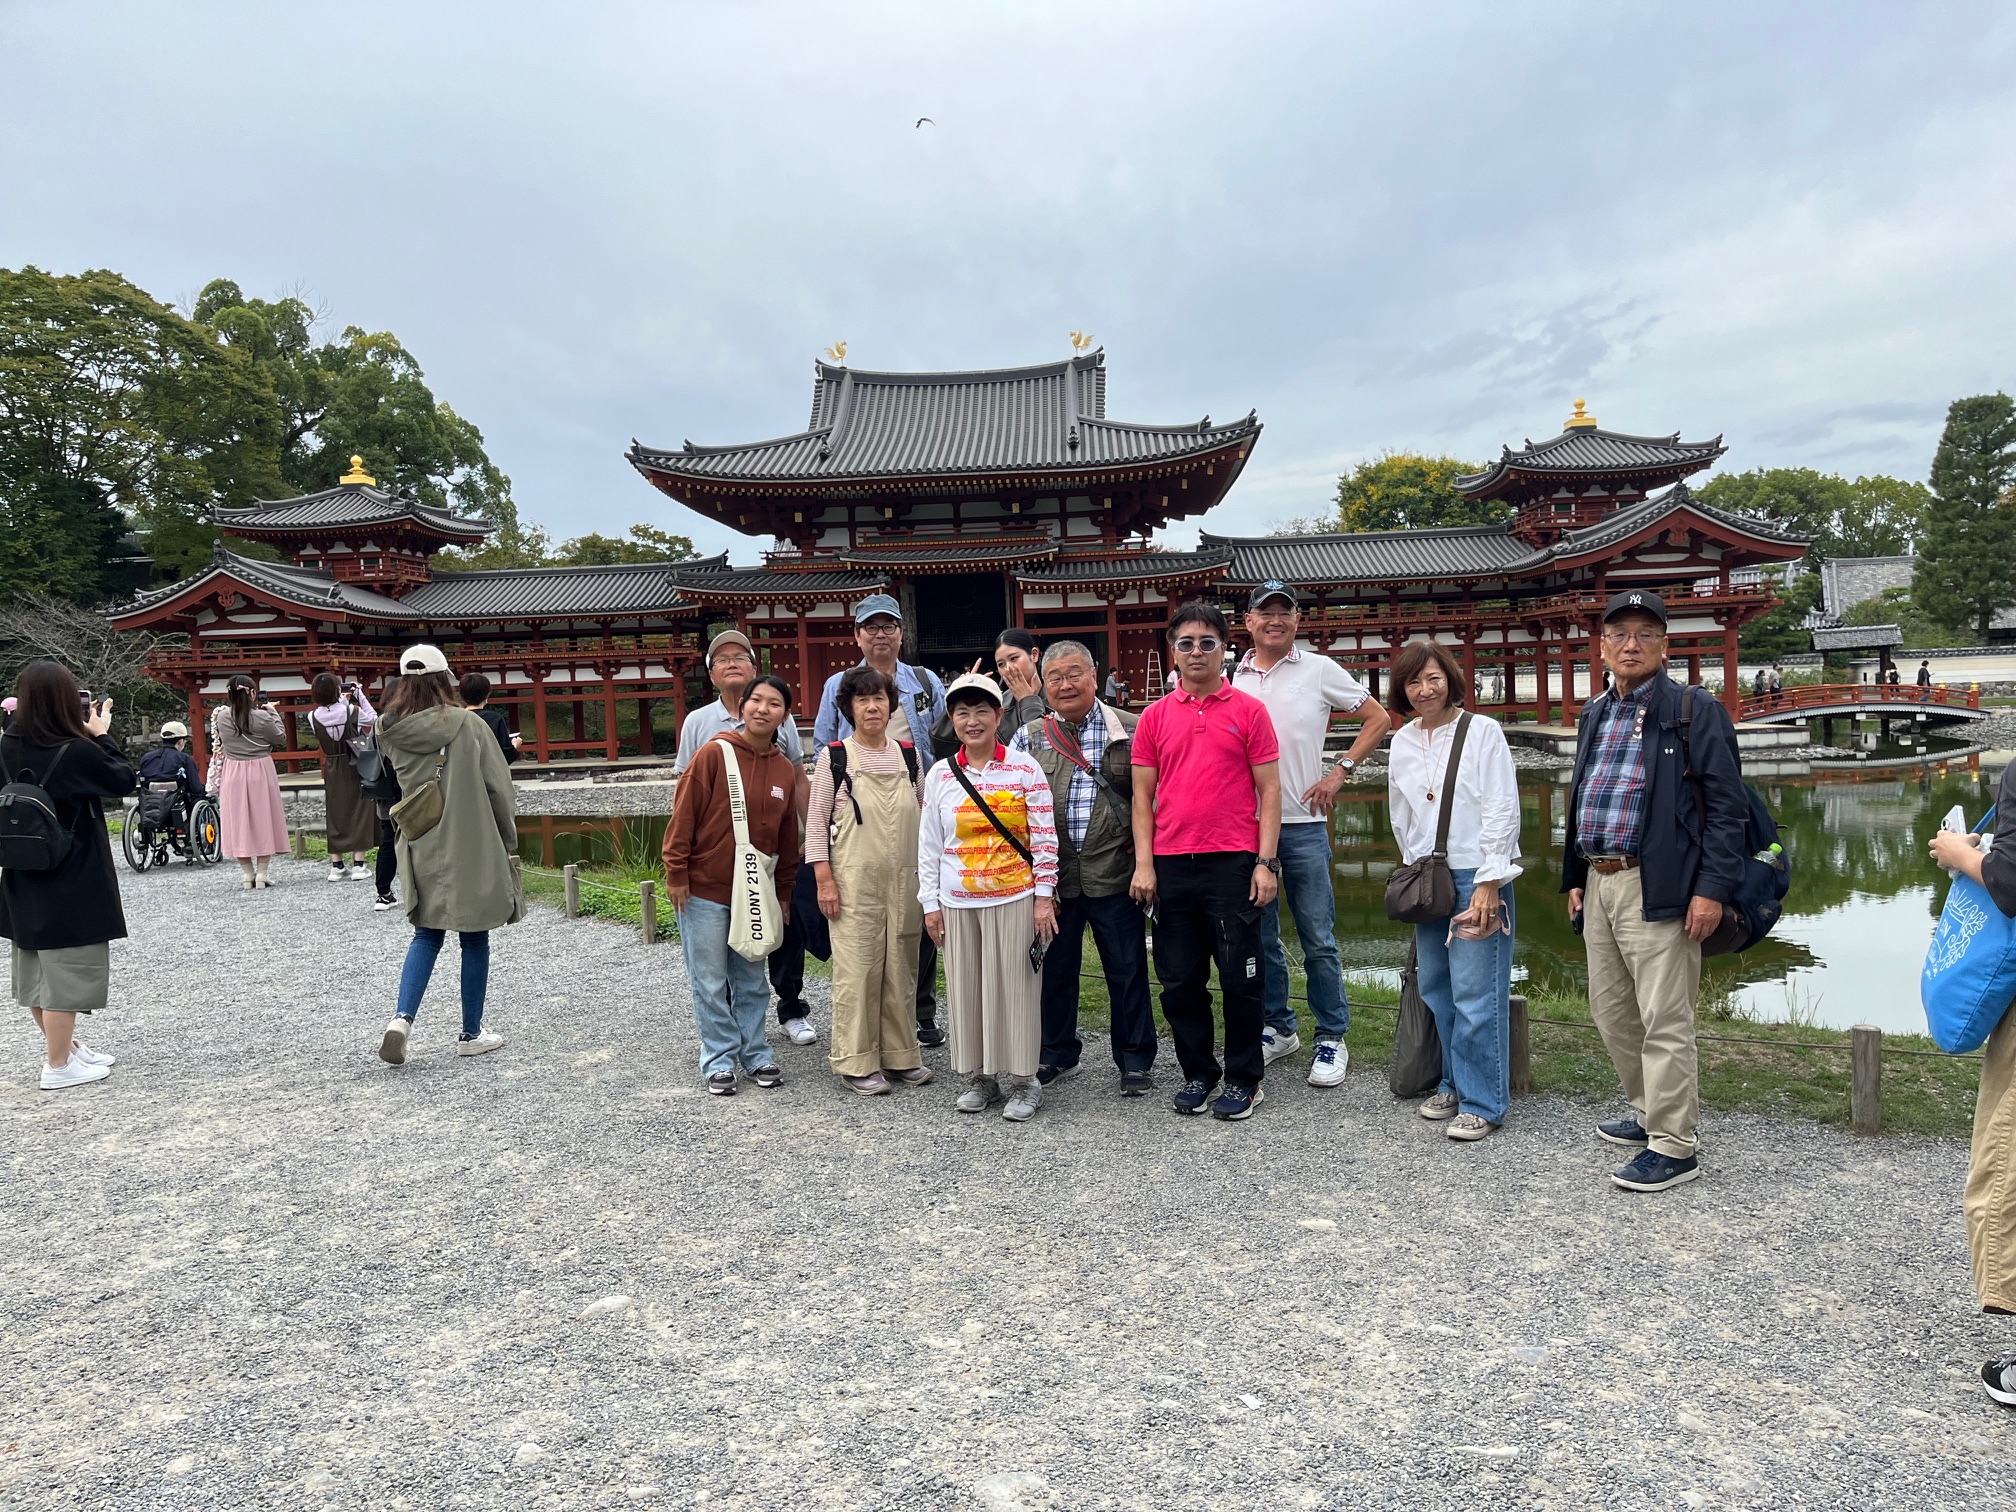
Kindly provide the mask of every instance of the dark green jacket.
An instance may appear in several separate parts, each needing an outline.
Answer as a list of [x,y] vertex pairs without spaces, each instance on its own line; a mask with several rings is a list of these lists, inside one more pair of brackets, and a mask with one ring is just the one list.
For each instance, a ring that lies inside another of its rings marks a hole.
[[[1136,866],[1129,811],[1117,808],[1103,792],[1096,796],[1082,851],[1071,844],[1066,818],[1066,797],[1075,766],[1052,747],[1045,734],[1043,718],[1032,719],[1023,727],[1030,755],[1044,771],[1050,785],[1055,812],[1059,865],[1056,895],[1062,900],[1082,895],[1102,897],[1126,893]],[[1099,765],[1106,782],[1126,801],[1132,799],[1131,736],[1139,716],[1102,703],[1098,704],[1110,736]]]

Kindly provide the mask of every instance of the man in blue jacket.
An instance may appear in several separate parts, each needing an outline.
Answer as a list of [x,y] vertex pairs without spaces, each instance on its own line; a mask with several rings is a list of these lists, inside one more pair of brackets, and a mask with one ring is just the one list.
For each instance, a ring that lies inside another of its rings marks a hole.
[[1641,1151],[1610,1178],[1627,1191],[1658,1191],[1696,1179],[1699,1104],[1695,1013],[1703,945],[1717,929],[1741,878],[1747,804],[1732,722],[1721,704],[1703,690],[1674,683],[1666,674],[1667,610],[1656,592],[1632,590],[1613,595],[1603,616],[1602,655],[1613,685],[1583,707],[1566,822],[1562,885],[1586,944],[1591,1012],[1634,1112],[1597,1125],[1603,1139]]

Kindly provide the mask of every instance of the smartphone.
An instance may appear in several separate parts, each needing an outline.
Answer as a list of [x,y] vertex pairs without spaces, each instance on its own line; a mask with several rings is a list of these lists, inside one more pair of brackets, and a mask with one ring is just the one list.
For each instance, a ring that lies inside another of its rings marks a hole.
[[80,689],[80,695],[81,707],[86,718],[90,717],[94,710],[94,696],[91,689]]
[[1038,935],[1032,942],[1028,952],[1032,970],[1040,973],[1047,948],[1047,943]]

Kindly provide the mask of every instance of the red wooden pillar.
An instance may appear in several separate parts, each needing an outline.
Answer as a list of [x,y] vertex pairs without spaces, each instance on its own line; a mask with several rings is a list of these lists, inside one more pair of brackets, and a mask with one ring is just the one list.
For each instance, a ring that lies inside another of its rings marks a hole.
[[[804,712],[804,705],[813,698],[812,687],[814,677],[808,624],[804,604],[795,609],[798,667],[794,703],[798,705],[798,712]],[[813,713],[818,710],[814,702]]]
[[[653,755],[653,734],[651,726],[651,700],[641,697],[636,700],[637,719],[640,755],[647,756]],[[640,661],[640,674],[642,669]]]
[[[1108,648],[1107,657],[1107,672],[1121,668],[1120,651],[1120,636],[1117,597],[1109,593],[1105,598]],[[1021,597],[1018,589],[1018,604]]]
[[1724,621],[1722,625],[1724,674],[1722,700],[1733,720],[1738,717],[1740,706],[1740,650],[1738,640],[1738,622],[1733,617]]
[[543,764],[550,762],[549,725],[545,682],[547,670],[543,665],[528,665],[532,686],[532,699],[534,715],[534,745],[537,761]]

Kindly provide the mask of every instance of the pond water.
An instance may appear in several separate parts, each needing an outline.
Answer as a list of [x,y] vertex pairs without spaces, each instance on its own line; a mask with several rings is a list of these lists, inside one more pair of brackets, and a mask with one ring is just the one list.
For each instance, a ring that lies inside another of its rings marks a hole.
[[[1780,823],[1795,873],[1783,920],[1767,941],[1747,952],[1707,963],[1705,992],[1729,992],[1742,1013],[1760,1021],[1799,1020],[1838,1028],[1868,1022],[1891,1032],[1923,1032],[1917,984],[1923,954],[1944,899],[1946,879],[1926,858],[1926,844],[1947,810],[1959,803],[1973,823],[1987,810],[2002,769],[2014,754],[2003,750],[1937,762],[1862,767],[1756,780]],[[1405,961],[1408,930],[1384,918],[1383,889],[1396,857],[1382,788],[1348,789],[1332,819],[1339,948],[1348,977],[1391,983]],[[1519,880],[1520,911],[1514,975],[1538,988],[1581,988],[1586,982],[1582,944],[1570,927],[1558,888],[1567,772],[1521,773],[1525,875]],[[597,863],[656,855],[665,817],[611,819],[521,816],[521,854],[534,864]]]

